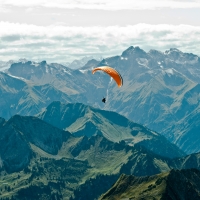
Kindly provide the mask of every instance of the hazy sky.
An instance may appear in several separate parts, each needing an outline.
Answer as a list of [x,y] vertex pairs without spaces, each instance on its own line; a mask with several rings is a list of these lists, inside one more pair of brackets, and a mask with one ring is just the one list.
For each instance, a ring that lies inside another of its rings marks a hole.
[[0,60],[7,61],[11,59],[17,60],[21,58],[37,61],[47,60],[47,62],[69,62],[73,60],[92,55],[106,57],[117,55],[121,55],[122,52],[130,46],[138,46],[148,52],[151,48],[165,52],[164,51],[170,48],[177,48],[184,52],[190,52],[200,56],[200,0],[0,0]]

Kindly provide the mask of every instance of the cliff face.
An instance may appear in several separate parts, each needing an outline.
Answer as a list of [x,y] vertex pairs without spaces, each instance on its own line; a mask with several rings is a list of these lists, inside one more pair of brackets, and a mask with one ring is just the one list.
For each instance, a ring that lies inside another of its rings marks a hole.
[[142,199],[146,200],[153,199],[171,200],[184,199],[200,199],[200,171],[195,169],[190,169],[186,170],[172,170],[167,173],[163,173],[156,175],[152,176],[140,177],[130,176],[122,174],[118,180],[113,186],[113,187],[100,197],[101,200],[105,200],[134,199],[138,199],[136,200]]
[[5,123],[4,125],[0,126],[0,147],[1,145],[0,152],[1,164],[1,168],[5,168],[8,172],[17,171],[24,168],[29,162],[32,154],[31,151],[29,144],[23,139],[23,136],[21,132],[15,129],[12,123]]
[[167,178],[165,193],[163,195],[163,200],[168,200],[187,199],[200,199],[200,171],[195,169],[191,169],[189,170],[180,170],[182,171],[176,170],[172,170],[169,174]]

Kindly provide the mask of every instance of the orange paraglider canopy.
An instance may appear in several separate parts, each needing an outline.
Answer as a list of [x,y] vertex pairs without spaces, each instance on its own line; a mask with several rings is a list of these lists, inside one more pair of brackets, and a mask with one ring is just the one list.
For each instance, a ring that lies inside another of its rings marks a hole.
[[94,69],[93,69],[92,73],[93,75],[96,71],[100,70],[105,72],[113,78],[116,82],[119,88],[120,87],[123,85],[123,80],[120,74],[114,69],[108,66],[100,66],[102,67],[98,67]]

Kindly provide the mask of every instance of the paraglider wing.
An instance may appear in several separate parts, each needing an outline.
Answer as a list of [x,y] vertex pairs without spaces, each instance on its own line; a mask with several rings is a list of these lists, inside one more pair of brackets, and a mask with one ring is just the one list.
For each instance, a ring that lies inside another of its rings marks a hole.
[[123,80],[120,74],[114,69],[110,67],[106,66],[100,66],[102,67],[98,67],[94,69],[93,69],[92,73],[93,75],[96,71],[100,70],[105,72],[113,78],[116,82],[119,88],[120,87],[123,85]]

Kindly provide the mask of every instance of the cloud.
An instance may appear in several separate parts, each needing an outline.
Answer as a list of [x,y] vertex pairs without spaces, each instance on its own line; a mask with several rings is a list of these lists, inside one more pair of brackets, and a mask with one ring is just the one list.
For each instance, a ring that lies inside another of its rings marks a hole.
[[200,44],[200,27],[196,26],[182,25],[177,26],[164,24],[158,25],[140,24],[121,27],[117,26],[99,27],[101,26],[83,27],[49,26],[40,26],[14,23],[0,22],[0,41],[1,45],[0,52],[0,60],[6,60],[24,58],[37,61],[46,60],[49,62],[67,62],[87,56],[96,55],[107,57],[119,55],[130,46],[139,46],[146,51],[153,49],[164,51],[170,48],[177,48],[182,51],[189,52],[200,55],[200,50],[197,44]]
[[135,0],[82,0],[56,0],[58,1],[50,0],[33,0],[35,1],[20,0],[16,1],[16,0],[6,0],[0,2],[0,4],[5,5],[14,6],[31,7],[35,7],[42,6],[40,7],[58,8],[73,9],[77,8],[82,9],[87,9],[108,10],[116,10],[129,9],[138,10],[136,9],[142,10],[147,9],[147,10],[151,9],[166,8],[196,8],[200,8],[200,1],[198,0],[166,0],[139,0],[141,1]]
[[3,4],[2,5],[0,1],[0,13],[8,13],[12,11],[4,5]]

